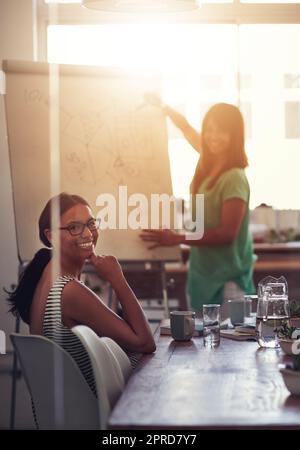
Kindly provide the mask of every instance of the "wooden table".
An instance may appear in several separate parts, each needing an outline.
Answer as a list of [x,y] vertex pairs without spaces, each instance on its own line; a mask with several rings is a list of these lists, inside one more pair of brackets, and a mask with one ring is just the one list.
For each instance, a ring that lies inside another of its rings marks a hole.
[[130,379],[109,420],[109,429],[167,429],[248,428],[252,429],[263,428],[293,428],[300,429],[300,397],[290,396],[278,369],[278,363],[289,360],[280,349],[260,349],[255,341],[238,342],[223,338],[218,349],[207,349],[203,347],[203,340],[200,336],[187,343],[174,342],[170,336],[160,336],[156,332],[157,348],[156,354],[144,356],[140,364]]

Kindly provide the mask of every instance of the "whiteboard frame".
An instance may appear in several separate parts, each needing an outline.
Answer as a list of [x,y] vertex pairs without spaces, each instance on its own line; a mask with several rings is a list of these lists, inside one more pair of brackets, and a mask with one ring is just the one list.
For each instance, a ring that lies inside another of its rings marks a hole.
[[[98,77],[111,79],[115,77],[123,79],[127,77],[131,80],[134,78],[140,79],[157,79],[157,72],[151,71],[152,72],[141,70],[142,71],[134,70],[134,77],[131,71],[126,71],[115,68],[105,68],[88,66],[70,65],[58,64],[59,71],[59,75],[76,77],[77,76],[83,76],[99,78]],[[19,74],[42,75],[50,76],[50,64],[30,61],[4,60],[2,63],[2,68],[5,74]],[[144,263],[148,261],[151,262],[178,262],[180,259],[180,251],[175,251],[174,249],[173,254],[175,256],[161,258],[153,254],[157,253],[153,251],[152,258],[149,253],[149,258],[133,258],[131,259],[118,257],[119,260],[125,263],[128,262]],[[20,237],[18,232],[16,208],[16,201],[14,184],[20,181],[14,181],[15,176],[13,172],[13,167],[11,147],[10,143],[8,142],[11,176],[13,187],[13,207],[15,219],[15,226],[17,241],[17,245],[20,242]],[[19,244],[17,246],[18,250],[18,259],[21,264],[28,260],[21,257]],[[5,107],[6,115],[8,114],[7,109],[7,97],[5,97]],[[170,175],[170,183],[171,181],[171,173]],[[163,253],[163,249],[159,250]],[[7,116],[7,123],[9,119]],[[8,137],[8,141],[11,139]]]

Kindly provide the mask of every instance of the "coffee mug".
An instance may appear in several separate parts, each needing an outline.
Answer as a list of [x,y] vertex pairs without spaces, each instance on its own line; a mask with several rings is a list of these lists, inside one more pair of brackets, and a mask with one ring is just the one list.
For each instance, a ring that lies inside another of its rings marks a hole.
[[195,328],[195,312],[189,311],[172,311],[170,314],[171,333],[174,340],[183,341],[190,340],[193,335]]
[[229,315],[232,325],[236,326],[235,325],[244,323],[245,309],[245,303],[244,299],[239,299],[235,300],[228,300],[229,310]]

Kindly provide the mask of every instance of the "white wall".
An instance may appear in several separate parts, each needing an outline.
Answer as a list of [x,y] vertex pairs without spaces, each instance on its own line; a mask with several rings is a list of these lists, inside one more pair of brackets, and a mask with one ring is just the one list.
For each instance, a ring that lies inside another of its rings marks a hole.
[[[9,163],[8,145],[6,131],[4,96],[0,95],[0,213],[1,217],[0,222],[0,328],[6,332],[7,336],[7,347],[10,348],[10,343],[7,335],[14,329],[14,321],[11,315],[7,313],[6,295],[3,291],[3,287],[10,288],[11,284],[16,282],[17,276],[18,264],[12,198],[12,190]],[[0,0],[0,61],[7,59],[16,59],[33,60],[33,5],[36,3],[32,0]]]

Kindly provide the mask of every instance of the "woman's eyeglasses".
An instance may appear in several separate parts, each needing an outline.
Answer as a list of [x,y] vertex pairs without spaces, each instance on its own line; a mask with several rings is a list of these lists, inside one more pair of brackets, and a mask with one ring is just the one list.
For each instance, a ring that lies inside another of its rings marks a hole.
[[69,233],[73,236],[77,236],[82,234],[86,226],[91,232],[98,230],[100,226],[100,219],[90,219],[87,223],[75,222],[72,223],[65,227],[61,227],[58,229],[63,230],[68,230]]

